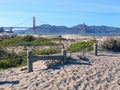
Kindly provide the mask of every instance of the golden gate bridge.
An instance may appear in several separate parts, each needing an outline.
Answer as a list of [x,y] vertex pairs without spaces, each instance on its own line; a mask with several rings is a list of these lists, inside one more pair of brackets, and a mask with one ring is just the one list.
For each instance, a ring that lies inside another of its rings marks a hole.
[[[8,27],[1,27],[2,29],[8,31],[9,32],[13,32],[11,31],[16,30],[23,29],[21,30],[25,29],[24,30],[28,29],[32,30],[34,34],[37,34],[36,29],[36,20],[40,22],[45,23],[44,21],[37,19],[39,18],[33,17],[31,18],[26,20],[16,25]],[[31,27],[25,26],[19,26],[29,21],[30,19],[30,22],[32,18],[32,23]],[[81,31],[82,33],[86,31],[85,24],[84,22],[82,25],[82,30]]]
[[20,29],[24,29],[31,28],[33,31],[35,35],[36,33],[36,19],[39,21],[44,23],[44,21],[42,21],[35,17],[32,17],[32,23],[31,27],[23,26],[19,26],[29,21],[30,19],[31,21],[31,18],[18,24],[14,26],[6,27],[0,27],[4,30],[10,32],[14,30],[15,28],[15,30]]

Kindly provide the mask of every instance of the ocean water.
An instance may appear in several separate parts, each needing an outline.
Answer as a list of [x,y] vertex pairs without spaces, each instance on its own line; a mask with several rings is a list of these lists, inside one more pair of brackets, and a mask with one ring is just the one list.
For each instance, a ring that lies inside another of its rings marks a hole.
[[77,35],[89,36],[120,36],[120,33],[81,33]]

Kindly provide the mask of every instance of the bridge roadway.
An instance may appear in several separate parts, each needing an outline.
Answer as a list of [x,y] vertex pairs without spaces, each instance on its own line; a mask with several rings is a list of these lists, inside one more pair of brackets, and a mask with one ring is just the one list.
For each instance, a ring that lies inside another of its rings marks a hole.
[[5,28],[13,28],[11,29],[18,28],[34,28],[32,27],[2,27]]

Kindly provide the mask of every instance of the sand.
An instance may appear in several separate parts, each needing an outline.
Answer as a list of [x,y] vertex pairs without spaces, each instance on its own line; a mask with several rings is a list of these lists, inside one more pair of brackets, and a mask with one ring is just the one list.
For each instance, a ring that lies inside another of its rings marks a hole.
[[34,71],[30,73],[27,73],[27,70],[20,71],[21,68],[11,68],[4,70],[0,71],[0,90],[120,90],[120,53],[107,52],[103,52],[98,55],[99,56],[94,56],[93,53],[91,53],[87,54],[88,61],[74,60],[70,60],[69,63],[68,63],[64,65],[57,65],[57,66],[50,69],[49,68],[48,70],[43,61],[38,61],[34,63]]

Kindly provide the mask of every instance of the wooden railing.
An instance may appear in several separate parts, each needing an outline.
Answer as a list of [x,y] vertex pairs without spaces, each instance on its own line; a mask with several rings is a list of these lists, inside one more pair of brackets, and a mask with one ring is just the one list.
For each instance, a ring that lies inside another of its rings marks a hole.
[[68,62],[66,60],[66,50],[64,49],[63,48],[61,52],[63,52],[59,55],[38,55],[36,56],[32,55],[32,51],[30,50],[27,51],[27,68],[28,72],[33,72],[33,66],[32,61],[35,60],[61,60],[62,63]]
[[[63,52],[59,55],[38,55],[36,56],[32,55],[32,51],[30,50],[27,51],[27,68],[28,72],[33,72],[33,66],[32,61],[35,60],[61,60],[62,64],[63,63],[67,62],[66,56],[67,56],[66,50],[64,49],[63,48],[61,52]],[[96,42],[94,45],[94,55],[97,56],[98,56],[98,45]]]
[[94,53],[96,57],[98,54],[98,43],[95,43],[94,46]]

